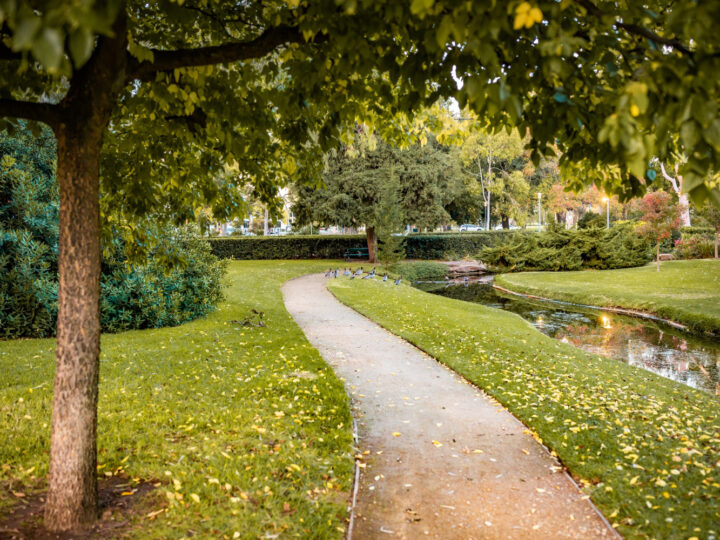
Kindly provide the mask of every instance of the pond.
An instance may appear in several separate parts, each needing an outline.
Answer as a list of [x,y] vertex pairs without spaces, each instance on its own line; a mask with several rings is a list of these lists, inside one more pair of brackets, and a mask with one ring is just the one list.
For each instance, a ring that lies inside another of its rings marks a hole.
[[623,316],[606,311],[578,308],[568,305],[524,299],[501,293],[492,287],[492,276],[482,276],[467,282],[418,282],[413,285],[427,292],[465,301],[474,302],[516,313],[530,322],[544,334],[596,354],[617,359],[695,388],[714,393],[720,393],[720,342],[693,335],[653,321]]

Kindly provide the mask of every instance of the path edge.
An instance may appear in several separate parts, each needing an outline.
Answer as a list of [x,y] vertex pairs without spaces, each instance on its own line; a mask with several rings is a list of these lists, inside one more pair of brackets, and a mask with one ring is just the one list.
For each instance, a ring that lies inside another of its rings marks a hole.
[[[402,340],[428,357],[444,368],[450,371],[468,384],[477,389],[490,399],[500,404],[507,413],[520,425],[534,433],[529,426],[525,424],[518,418],[503,404],[498,400],[489,394],[481,387],[447,365],[419,346],[396,334],[372,319],[341,300],[327,286],[327,282],[325,282],[325,289],[340,303],[394,336]],[[582,494],[582,489],[570,473],[567,467],[551,449],[546,446],[544,442],[540,443],[535,439],[539,446],[546,452],[548,456],[560,466],[564,475],[577,490]],[[624,538],[612,525],[604,515],[597,507],[592,500],[590,495],[584,500],[600,519],[611,533],[618,540],[624,540]]]
[[[287,283],[309,276],[323,276],[322,272],[318,273],[311,273],[293,277],[284,282],[280,288],[281,295],[283,299],[283,305],[290,316],[303,334],[310,345],[318,354],[325,364],[332,370],[335,375],[343,384],[343,388],[348,399],[349,408],[353,421],[352,428],[353,444],[354,442],[353,461],[354,465],[353,482],[349,503],[348,514],[348,523],[345,534],[345,540],[352,540],[352,536],[354,527],[355,515],[360,479],[360,473],[359,460],[354,458],[355,452],[359,452],[359,439],[357,421],[353,408],[353,400],[345,384],[344,380],[337,375],[334,369],[321,353],[309,340],[305,332],[295,320],[293,316],[286,308],[283,290]],[[326,286],[326,290],[332,294],[332,293]]]

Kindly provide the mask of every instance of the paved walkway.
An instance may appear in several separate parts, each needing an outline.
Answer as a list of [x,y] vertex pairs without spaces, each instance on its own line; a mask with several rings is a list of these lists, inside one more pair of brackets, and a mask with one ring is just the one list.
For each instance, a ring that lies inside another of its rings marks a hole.
[[282,289],[287,308],[309,339],[344,381],[353,401],[354,414],[359,424],[359,451],[364,454],[353,535],[355,539],[375,538],[508,539],[611,538],[615,536],[548,454],[512,415],[482,392],[411,345],[336,300],[326,289],[322,275],[309,275],[287,282]]

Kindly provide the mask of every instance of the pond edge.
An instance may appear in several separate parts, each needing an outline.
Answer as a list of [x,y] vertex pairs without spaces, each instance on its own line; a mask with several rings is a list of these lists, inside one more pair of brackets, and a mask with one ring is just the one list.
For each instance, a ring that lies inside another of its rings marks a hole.
[[[522,293],[510,290],[493,283],[492,287],[504,293],[528,299],[538,300],[540,301],[601,311],[606,311],[623,315],[655,321],[692,334],[696,334],[688,326],[673,320],[663,318],[651,313],[639,310],[616,307],[589,305],[560,300]],[[717,335],[709,332],[704,332],[705,335],[715,336]]]

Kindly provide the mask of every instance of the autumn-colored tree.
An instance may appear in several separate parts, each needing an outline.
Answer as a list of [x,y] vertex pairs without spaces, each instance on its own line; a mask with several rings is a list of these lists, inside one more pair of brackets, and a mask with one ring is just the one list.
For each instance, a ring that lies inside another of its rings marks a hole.
[[657,271],[660,272],[660,242],[665,239],[670,237],[672,231],[678,228],[681,219],[680,212],[680,208],[673,201],[671,196],[667,192],[661,191],[657,191],[646,194],[642,200],[642,208],[644,213],[642,217],[642,223],[638,226],[637,231],[644,237],[654,242],[656,246],[656,261]]
[[549,212],[555,214],[556,220],[566,225],[569,212],[577,213],[582,206],[582,200],[580,195],[567,190],[563,184],[556,183],[551,186],[547,196],[547,207]]

